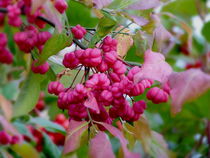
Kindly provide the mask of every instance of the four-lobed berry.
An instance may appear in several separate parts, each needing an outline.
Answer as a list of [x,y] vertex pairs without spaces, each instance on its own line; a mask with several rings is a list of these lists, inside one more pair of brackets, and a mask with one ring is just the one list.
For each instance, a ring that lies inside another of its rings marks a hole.
[[34,73],[45,74],[49,69],[49,64],[46,62],[40,65],[37,65],[38,63],[37,64],[38,60],[34,60],[32,64],[31,69]]
[[71,29],[71,31],[74,36],[74,38],[78,39],[82,39],[85,35],[87,32],[85,28],[78,24],[79,25],[77,25]]

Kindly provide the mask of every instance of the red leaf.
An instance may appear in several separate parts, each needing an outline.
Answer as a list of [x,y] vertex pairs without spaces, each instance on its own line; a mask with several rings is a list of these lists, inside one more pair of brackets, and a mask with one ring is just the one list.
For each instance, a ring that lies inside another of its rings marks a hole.
[[90,152],[89,154],[91,158],[115,158],[115,156],[112,150],[112,148],[111,144],[108,139],[107,135],[103,132],[99,132],[96,136],[96,137],[93,138],[90,143]]
[[88,122],[84,121],[79,122],[77,121],[71,120],[69,124],[68,134],[67,134],[66,138],[63,152],[64,154],[68,154],[68,153],[72,152],[78,148],[80,144],[80,140],[81,136],[88,127]]
[[210,89],[210,75],[207,74],[198,69],[192,69],[182,72],[175,72],[170,75],[169,79],[169,83],[171,90],[170,89],[170,94],[172,98],[172,111],[174,114],[178,112],[180,112],[182,107],[185,102],[194,100],[195,99],[204,93],[209,89]]
[[134,82],[136,82],[136,83],[144,79],[149,79],[156,80],[163,83],[167,81],[169,76],[172,72],[172,68],[170,66],[166,61],[165,63],[165,58],[162,54],[154,52],[150,51],[152,50],[148,50],[145,52],[144,59],[144,63],[142,66],[141,71],[134,76]]
[[96,113],[100,113],[100,111],[98,105],[98,104],[95,97],[94,97],[93,93],[89,92],[88,95],[88,97],[84,104],[86,107],[92,109],[96,111]]
[[137,10],[145,10],[157,7],[160,5],[160,1],[158,0],[141,0],[129,6],[128,9]]
[[93,5],[94,3],[95,8],[100,9],[105,8],[103,7],[110,5],[108,4],[112,3],[113,0],[93,0]]
[[112,135],[118,138],[121,144],[124,154],[124,158],[139,158],[141,157],[140,154],[137,153],[133,153],[128,150],[127,147],[128,142],[127,141],[124,137],[120,130],[119,130],[113,126],[106,123],[101,123]]

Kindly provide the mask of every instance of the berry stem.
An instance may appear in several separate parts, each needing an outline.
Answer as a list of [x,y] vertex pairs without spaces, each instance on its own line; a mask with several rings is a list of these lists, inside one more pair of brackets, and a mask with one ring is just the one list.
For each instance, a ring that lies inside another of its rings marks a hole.
[[70,86],[71,89],[76,79],[80,72],[82,68],[82,65],[79,70],[77,72]]

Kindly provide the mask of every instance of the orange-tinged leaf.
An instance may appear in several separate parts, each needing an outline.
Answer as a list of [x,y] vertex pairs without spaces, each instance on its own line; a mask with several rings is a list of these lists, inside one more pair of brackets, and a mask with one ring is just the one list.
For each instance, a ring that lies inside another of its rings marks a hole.
[[[122,58],[126,55],[128,51],[131,47],[133,44],[133,39],[131,35],[126,35],[130,33],[130,30],[128,29],[122,29],[124,30],[120,31],[120,33],[116,35],[116,39],[118,40],[117,51],[118,55]],[[116,32],[120,30],[121,29],[123,28],[121,27],[120,27],[116,29]],[[122,34],[125,33],[127,34]]]
[[148,121],[143,117],[141,117],[138,121],[134,122],[134,126],[128,125],[130,124],[125,124],[126,129],[137,139],[140,141],[143,147],[144,151],[153,157],[160,158],[169,158],[173,157],[173,156],[169,150],[168,151],[167,145],[162,135],[150,129]]
[[0,108],[1,108],[3,112],[5,117],[6,117],[7,120],[10,120],[12,117],[12,107],[11,102],[7,100],[4,96],[0,95]]

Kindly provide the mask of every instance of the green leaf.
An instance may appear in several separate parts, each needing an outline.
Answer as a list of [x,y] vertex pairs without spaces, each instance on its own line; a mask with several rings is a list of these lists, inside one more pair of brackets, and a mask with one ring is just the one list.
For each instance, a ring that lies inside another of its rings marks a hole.
[[57,33],[53,35],[46,43],[39,58],[39,64],[44,63],[49,57],[58,53],[58,52],[71,44],[72,40],[73,39],[71,34],[67,35],[65,33],[57,34]]
[[47,134],[44,133],[43,136],[44,136],[44,140],[43,151],[46,156],[46,157],[53,158],[57,158],[61,157],[61,153],[59,149],[57,147],[52,141]]
[[55,123],[43,118],[37,117],[35,118],[31,118],[29,122],[29,123],[36,124],[37,124],[46,128],[48,131],[54,132],[58,133],[57,132],[62,134],[65,135],[66,133],[65,129],[61,126]]
[[90,47],[94,47],[96,43],[100,41],[101,37],[102,38],[111,32],[114,27],[116,26],[117,22],[115,18],[109,14],[108,13],[104,13],[104,17],[100,19],[99,23],[98,23],[95,35],[91,39],[89,46]]
[[206,23],[205,24],[202,29],[202,34],[209,43],[210,41],[210,28],[209,30],[210,26],[210,21],[209,21]]
[[115,18],[109,14],[108,13],[104,13],[104,17],[100,19],[99,23],[97,27],[97,34],[101,37],[103,37],[108,34],[112,30],[114,26],[116,26],[117,23]]
[[40,158],[39,154],[35,148],[32,148],[34,147],[29,144],[25,143],[23,144],[16,144],[11,147],[12,149],[13,150],[19,155],[23,158],[29,158],[29,154],[30,156],[30,158]]
[[14,122],[13,124],[18,131],[20,133],[27,136],[33,140],[33,136],[32,135],[30,131],[29,133],[28,127],[27,129],[26,125],[20,122]]
[[173,1],[171,2],[167,4],[169,5],[164,6],[162,10],[164,12],[169,12],[174,14],[183,18],[189,19],[189,16],[193,16],[193,15],[197,14],[196,5],[195,0],[175,0],[177,1]]
[[56,80],[56,75],[52,68],[50,67],[46,74],[48,76],[49,80],[54,81]]
[[17,99],[17,100],[14,106],[15,111],[14,116],[15,117],[23,115],[28,113],[33,109],[37,102],[39,97],[40,91],[40,84],[43,80],[45,77],[45,76],[37,74],[30,72],[27,78],[23,84],[23,87],[22,87]]
[[206,118],[210,119],[210,106],[209,102],[210,90],[196,100],[192,102],[185,104],[185,107],[188,108],[191,113],[196,116],[200,118]]
[[15,99],[18,92],[18,86],[17,81],[13,81],[9,83],[2,87],[2,92],[5,97],[9,100],[14,100]]
[[123,9],[134,3],[138,1],[139,0],[115,0],[107,7],[110,9],[117,9],[115,10]]
[[69,7],[68,8],[66,13],[67,15],[68,20],[72,27],[73,26],[79,24],[84,27],[95,27],[97,25],[98,21],[98,19],[96,17],[92,16],[91,9],[78,2],[76,2],[72,0],[70,0],[68,4]]

